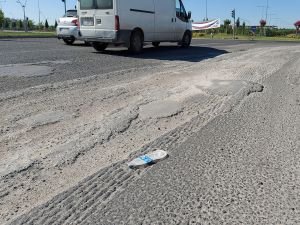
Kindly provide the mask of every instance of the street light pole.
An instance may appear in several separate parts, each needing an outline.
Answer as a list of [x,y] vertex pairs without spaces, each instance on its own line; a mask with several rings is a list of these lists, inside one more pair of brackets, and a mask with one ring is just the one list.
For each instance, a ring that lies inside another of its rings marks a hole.
[[18,2],[21,6],[23,10],[24,18],[24,22],[23,20],[24,26],[24,31],[27,32],[28,31],[27,26],[26,14],[25,10],[27,2],[27,0],[25,2],[25,4],[23,4],[19,1],[21,0],[17,0],[17,4]]
[[66,9],[66,0],[62,0],[63,3],[64,1],[65,12],[65,14],[67,10]]
[[38,0],[38,4],[39,18],[39,24],[38,27],[40,31],[40,23],[41,25],[40,18],[40,7],[39,0]]
[[269,4],[269,0],[267,0],[266,11],[266,23],[268,19],[268,12]]
[[208,14],[207,16],[208,12],[207,14],[208,10],[207,5],[207,0],[206,1],[206,21],[208,21]]

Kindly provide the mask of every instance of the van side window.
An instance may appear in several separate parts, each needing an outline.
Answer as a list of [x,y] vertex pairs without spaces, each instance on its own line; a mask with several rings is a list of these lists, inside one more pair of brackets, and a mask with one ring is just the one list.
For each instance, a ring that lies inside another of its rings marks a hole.
[[184,6],[181,0],[176,0],[176,14],[177,18],[178,18],[183,21],[186,22],[188,22],[187,15],[186,11],[185,10]]

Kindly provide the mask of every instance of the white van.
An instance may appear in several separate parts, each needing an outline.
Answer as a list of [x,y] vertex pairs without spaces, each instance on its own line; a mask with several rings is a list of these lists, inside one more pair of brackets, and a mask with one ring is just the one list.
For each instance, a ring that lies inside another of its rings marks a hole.
[[80,37],[83,41],[90,42],[97,51],[104,51],[109,44],[120,45],[124,45],[128,47],[130,51],[136,53],[141,52],[145,42],[152,42],[153,46],[158,47],[161,42],[177,42],[184,47],[189,47],[191,42],[192,34],[191,12],[187,13],[181,0],[78,0],[78,13],[80,21]]

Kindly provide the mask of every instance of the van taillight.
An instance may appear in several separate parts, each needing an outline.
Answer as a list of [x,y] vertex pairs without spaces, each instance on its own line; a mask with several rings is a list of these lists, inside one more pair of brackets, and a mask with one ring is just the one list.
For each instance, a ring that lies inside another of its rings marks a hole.
[[78,19],[74,19],[76,20],[72,20],[71,24],[72,22],[74,25],[79,27],[79,23]]
[[120,30],[120,25],[119,16],[115,16],[115,30],[118,31]]

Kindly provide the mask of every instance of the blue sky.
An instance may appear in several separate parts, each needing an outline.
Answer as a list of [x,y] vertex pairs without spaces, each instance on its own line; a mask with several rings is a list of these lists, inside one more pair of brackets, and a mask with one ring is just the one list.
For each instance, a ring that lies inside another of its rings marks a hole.
[[[263,6],[266,6],[268,0],[207,0],[208,15],[208,19],[219,18],[223,20],[227,18],[231,19],[231,10],[235,7],[237,16],[241,18],[241,21],[245,21],[249,25],[256,25],[262,17],[265,18],[266,10]],[[271,18],[271,23],[280,27],[293,27],[293,23],[297,20],[300,20],[300,0],[269,0],[269,18]],[[26,14],[31,19],[38,23],[38,1],[40,2],[41,18],[41,22],[48,18],[49,24],[54,24],[55,19],[59,18],[64,12],[64,4],[59,0],[27,0]],[[206,0],[183,0],[186,9],[192,11],[192,16],[195,21],[203,20],[206,15]],[[16,0],[0,0],[0,6],[7,17],[22,18],[23,14],[21,6],[16,3]],[[76,4],[76,0],[67,0],[67,8],[73,8]],[[20,0],[21,2],[25,2],[26,0]]]

